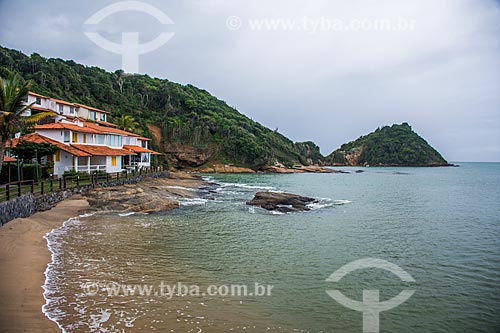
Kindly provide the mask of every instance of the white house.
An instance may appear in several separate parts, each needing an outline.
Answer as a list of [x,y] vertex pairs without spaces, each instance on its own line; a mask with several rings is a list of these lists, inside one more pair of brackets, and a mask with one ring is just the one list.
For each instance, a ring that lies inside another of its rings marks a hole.
[[110,173],[119,172],[126,168],[149,167],[151,163],[151,156],[160,154],[147,148],[149,139],[132,133],[118,129],[116,125],[106,122],[109,112],[81,104],[68,102],[29,92],[28,97],[28,104],[34,103],[27,115],[39,112],[54,112],[54,117],[50,117],[52,122],[35,126],[35,133],[23,136],[18,140],[25,140],[39,143],[46,142],[57,145],[60,149],[53,157],[55,175],[60,176],[65,172],[73,170],[86,172],[103,171]]

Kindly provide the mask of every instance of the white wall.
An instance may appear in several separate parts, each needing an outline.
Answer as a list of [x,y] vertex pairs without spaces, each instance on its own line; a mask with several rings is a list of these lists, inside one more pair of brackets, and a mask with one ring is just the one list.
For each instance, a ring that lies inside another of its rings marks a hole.
[[35,129],[35,132],[46,137],[53,139],[60,142],[63,142],[63,130],[58,130],[40,129]]
[[62,176],[66,170],[72,170],[73,168],[73,156],[70,154],[64,151],[60,151],[60,162],[56,162],[56,156],[54,153],[54,174],[58,176]]
[[112,156],[106,156],[106,170],[108,173],[119,172],[122,170],[122,157],[120,156],[116,156],[116,166],[112,166]]
[[34,105],[40,107],[50,109],[50,104],[48,100],[48,99],[40,97],[40,104],[36,104],[36,96],[28,95],[28,104],[35,103]]
[[77,108],[77,116],[82,118],[85,119],[89,119],[89,110],[86,108],[80,106],[80,107]]

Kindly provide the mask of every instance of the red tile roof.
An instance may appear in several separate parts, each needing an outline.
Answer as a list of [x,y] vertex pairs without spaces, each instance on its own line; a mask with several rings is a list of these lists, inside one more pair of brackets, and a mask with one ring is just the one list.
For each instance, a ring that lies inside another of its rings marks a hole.
[[31,91],[27,93],[30,95],[32,95],[38,97],[48,98],[49,97],[33,92],[32,92]]
[[101,126],[95,123],[91,122],[84,122],[84,126],[93,129],[102,133],[118,134],[123,135],[138,137],[139,135],[129,132],[116,128]]
[[81,107],[91,110],[100,112],[104,113],[109,114],[111,113],[108,111],[103,110],[93,107],[78,103],[75,103],[73,104],[79,107]]
[[52,114],[57,115],[59,114],[54,111],[47,108],[40,107],[33,105],[29,108],[32,110],[47,112],[54,113]]
[[136,153],[150,153],[156,155],[161,155],[161,153],[156,152],[143,147],[130,145],[125,145],[124,144],[123,149],[126,149]]
[[138,137],[137,138],[137,139],[142,140],[144,140],[151,141],[152,139],[140,136]]
[[74,103],[68,102],[63,100],[52,98],[49,99],[52,101],[54,101],[60,104],[64,104],[69,106],[73,106],[76,104]]
[[98,134],[100,132],[93,129],[72,124],[62,123],[53,123],[49,124],[39,125],[35,127],[35,130],[40,129],[64,129],[71,130],[75,132],[86,133]]
[[38,133],[32,133],[21,137],[21,138],[12,140],[12,147],[15,147],[19,141],[25,141],[37,143],[49,143],[57,146],[61,150],[65,151],[72,155],[77,156],[85,157],[86,156],[90,156],[90,154],[80,150],[74,148],[69,145],[62,143],[50,138],[44,136]]
[[10,162],[15,162],[18,161],[14,158],[9,156],[4,156],[4,161],[5,163]]
[[105,146],[92,145],[82,144],[71,144],[71,146],[82,151],[91,155],[98,156],[120,156],[131,155],[131,152],[127,150],[119,148],[112,148]]
[[104,121],[96,120],[97,123],[102,125],[105,126],[113,127],[117,127],[117,125],[109,122]]

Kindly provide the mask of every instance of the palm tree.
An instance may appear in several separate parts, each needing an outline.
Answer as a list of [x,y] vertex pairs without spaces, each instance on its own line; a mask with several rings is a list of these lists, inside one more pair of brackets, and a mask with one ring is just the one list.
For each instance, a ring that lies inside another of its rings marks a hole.
[[46,112],[39,113],[31,116],[23,116],[24,112],[30,109],[33,104],[29,105],[25,103],[30,87],[30,83],[22,80],[20,76],[12,72],[7,80],[0,77],[0,172],[2,167],[6,145],[17,133],[27,130],[33,126],[37,121],[53,114]]
[[122,116],[116,119],[115,123],[118,127],[118,128],[126,131],[133,132],[137,130],[139,126],[138,122],[131,116],[126,115],[122,115]]

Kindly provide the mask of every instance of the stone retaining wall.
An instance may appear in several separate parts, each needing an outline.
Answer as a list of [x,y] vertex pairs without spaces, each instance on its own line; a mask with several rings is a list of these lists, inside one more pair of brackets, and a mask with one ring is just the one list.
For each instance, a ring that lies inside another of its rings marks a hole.
[[143,175],[138,175],[124,179],[114,179],[104,183],[83,185],[62,190],[58,190],[38,196],[31,194],[24,195],[5,202],[0,203],[0,223],[2,225],[14,219],[19,218],[29,217],[37,211],[44,211],[52,208],[61,201],[77,193],[83,193],[92,188],[120,186],[126,184],[133,184],[137,183],[144,178],[163,178],[168,177],[169,173],[168,171],[154,173]]

